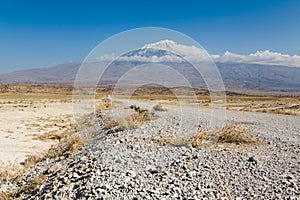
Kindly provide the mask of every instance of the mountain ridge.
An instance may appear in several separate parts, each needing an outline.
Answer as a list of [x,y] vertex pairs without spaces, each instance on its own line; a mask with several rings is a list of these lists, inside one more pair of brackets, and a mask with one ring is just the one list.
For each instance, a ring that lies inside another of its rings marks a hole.
[[[164,40],[154,43],[147,44],[139,49],[127,53],[119,57],[111,64],[104,74],[104,78],[100,84],[114,84],[127,72],[135,67],[145,63],[161,63],[170,66],[186,77],[187,79],[192,81],[192,87],[205,88],[205,81],[194,78],[200,74],[188,61],[192,60],[194,63],[198,60],[210,58],[206,51],[195,46],[188,46],[180,44],[170,40]],[[251,90],[277,92],[300,92],[300,67],[294,67],[276,64],[277,65],[254,63],[231,62],[227,60],[226,62],[217,61],[215,64],[223,79],[226,89],[233,90]],[[60,64],[49,68],[39,68],[12,72],[4,74],[0,74],[0,83],[4,84],[7,83],[73,83],[81,64],[80,62]],[[91,68],[91,71],[86,74],[92,73],[95,68]],[[262,51],[259,56],[266,55]],[[94,63],[97,68],[97,62],[102,62],[99,60]],[[267,54],[273,56],[269,51]],[[298,57],[295,57],[297,62]],[[211,59],[209,62],[212,63]]]

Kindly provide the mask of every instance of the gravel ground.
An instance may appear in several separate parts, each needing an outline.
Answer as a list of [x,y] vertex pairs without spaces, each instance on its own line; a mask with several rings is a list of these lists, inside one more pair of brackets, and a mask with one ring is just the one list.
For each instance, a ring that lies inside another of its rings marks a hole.
[[[41,174],[46,175],[46,179],[34,192],[23,198],[28,199],[175,199],[300,199],[300,170],[299,166],[300,140],[300,117],[275,114],[242,112],[238,111],[227,111],[227,123],[238,123],[244,125],[248,133],[257,137],[262,143],[255,146],[236,145],[232,146],[223,145],[216,145],[206,148],[195,149],[184,145],[170,146],[160,146],[152,138],[156,136],[161,136],[172,133],[190,134],[194,131],[201,131],[209,127],[210,111],[201,107],[198,118],[194,118],[195,106],[186,106],[182,110],[177,106],[169,106],[167,112],[161,112],[155,111],[155,119],[145,124],[139,129],[123,131],[111,130],[105,130],[101,124],[97,129],[97,133],[90,142],[89,142],[74,155],[68,158],[59,158],[42,162],[32,169],[28,176],[24,179],[22,184],[28,184],[34,176]],[[106,116],[119,116],[124,110],[107,111]]]

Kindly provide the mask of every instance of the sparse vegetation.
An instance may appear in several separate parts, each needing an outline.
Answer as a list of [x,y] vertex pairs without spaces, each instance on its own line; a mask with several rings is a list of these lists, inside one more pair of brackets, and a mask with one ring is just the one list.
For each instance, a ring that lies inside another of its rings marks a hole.
[[18,197],[24,195],[29,194],[33,191],[39,186],[43,184],[47,177],[46,175],[41,174],[37,176],[34,176],[31,181],[21,187],[19,191],[18,190],[17,195]]
[[119,125],[119,121],[112,119],[111,119],[107,120],[107,122],[105,124],[104,130],[105,129],[108,130],[106,129],[111,129],[118,126]]
[[9,163],[7,164],[1,163],[0,172],[0,182],[3,181],[8,180],[14,178],[18,175],[21,173],[19,172],[23,172],[23,170],[22,168],[18,163],[14,162],[13,163]]
[[[78,149],[84,145],[89,138],[79,135],[75,135],[73,131],[72,133],[64,134],[62,140],[57,144],[56,144],[46,152],[39,155],[32,155],[28,156],[26,160],[23,163],[23,167],[18,164],[10,164],[10,166],[0,168],[0,180],[6,181],[11,180],[14,184],[18,184],[25,175],[27,171],[41,161],[47,158],[53,159],[61,156],[68,157],[74,154]],[[39,175],[33,176],[32,180],[26,184],[22,186],[16,190],[10,191],[0,191],[0,199],[14,199],[18,196],[22,196],[28,194],[29,194],[42,184],[47,177],[46,175],[41,174]]]
[[[183,146],[187,146],[195,148],[199,148],[202,147],[205,142],[209,140],[209,136],[210,138],[212,133],[206,130],[198,133],[191,137],[174,134],[169,134],[164,136],[154,137],[152,140],[160,145],[166,145]],[[239,125],[230,125],[223,128],[219,131],[215,133],[213,133],[217,135],[217,141],[216,139],[217,144],[238,144],[236,145],[245,144],[257,144],[258,140],[255,138],[247,134],[245,129]]]
[[239,144],[253,144],[258,142],[257,139],[247,134],[245,129],[243,127],[236,125],[230,125],[232,126],[227,126],[222,129],[219,134],[218,141],[218,143],[222,143]]
[[[32,155],[27,158],[24,162],[23,168],[17,164],[11,165],[4,168],[0,168],[0,181],[4,181],[11,180],[16,184],[25,176],[25,172],[29,169],[33,167],[39,162],[47,158],[56,158],[62,156],[67,157],[74,154],[78,148],[82,147],[85,143],[87,139],[81,136],[73,135],[66,138],[58,144],[51,148],[45,153],[40,155]],[[33,176],[32,180],[26,184],[21,186],[18,190],[10,191],[0,191],[0,199],[14,199],[18,196],[29,194],[33,191],[39,186],[46,180],[47,176],[43,174]]]
[[151,115],[147,110],[143,110],[137,109],[135,112],[124,118],[119,119],[118,123],[120,124],[118,125],[121,129],[122,130],[129,130],[138,128],[146,122],[151,120]]
[[49,158],[54,158],[58,157],[63,156],[67,157],[75,153],[77,149],[83,146],[88,139],[83,137],[84,136],[76,135],[72,135],[62,141],[57,145],[49,149],[44,157]]
[[166,145],[183,146],[189,146],[190,142],[190,138],[188,137],[183,136],[175,134],[168,134],[164,136],[160,136],[152,138],[152,140],[160,145],[164,146]]
[[29,168],[34,167],[37,163],[41,161],[43,157],[42,155],[32,155],[28,156],[26,160],[24,162],[24,166],[25,168]]
[[125,117],[123,117],[117,120],[111,120],[106,124],[106,128],[109,129],[109,128],[118,127],[122,130],[129,130],[138,128],[146,122],[151,120],[153,116],[152,115],[149,111],[140,107],[135,105],[132,105],[128,108],[130,109],[134,111],[134,112],[129,115]]
[[202,131],[202,132],[195,134],[192,138],[191,142],[191,146],[194,148],[200,148],[203,144],[203,143],[206,138],[208,134],[208,132],[206,131]]
[[[70,124],[69,126],[62,126],[64,127],[60,129],[66,129],[64,130],[53,130],[40,135],[38,134],[33,135],[33,139],[37,140],[46,141],[59,141],[59,142],[65,138],[69,137],[71,135],[76,132],[77,132],[78,127],[74,124]],[[56,125],[57,124],[53,124],[52,127]]]
[[107,96],[103,98],[98,101],[96,105],[96,110],[108,110],[112,108],[112,101],[110,96]]
[[293,110],[280,108],[278,109],[260,109],[256,110],[257,112],[268,113],[282,114],[287,115],[297,115],[297,113],[292,111]]

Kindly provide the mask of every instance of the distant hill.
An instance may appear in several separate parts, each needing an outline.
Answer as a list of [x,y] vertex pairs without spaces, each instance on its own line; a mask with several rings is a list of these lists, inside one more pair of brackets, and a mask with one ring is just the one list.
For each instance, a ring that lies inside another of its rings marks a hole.
[[[216,63],[224,82],[226,88],[230,90],[251,90],[275,92],[300,92],[300,68],[282,66],[278,66],[254,64],[226,63]],[[23,70],[0,75],[0,83],[73,83],[81,63],[68,63],[66,64],[61,64],[50,68],[46,68]],[[116,82],[120,76],[135,65],[127,62],[128,63],[116,63],[112,65],[105,75],[105,79],[100,84],[112,84]],[[192,77],[193,75],[193,69],[187,70],[187,66],[185,64],[171,63],[167,64],[174,67],[174,68],[185,69],[185,75]],[[202,87],[206,87],[203,81],[197,86]]]
[[[300,92],[300,67],[293,67],[278,65],[229,62],[215,62],[218,68],[222,77],[227,90],[249,90],[275,92]],[[191,52],[191,58],[196,57],[193,52],[202,51],[196,47],[192,46],[191,47],[178,44],[172,41],[162,41],[160,42],[146,45],[140,49],[129,52],[120,57],[123,58],[113,62],[104,74],[104,78],[100,80],[100,84],[113,84],[117,82],[119,78],[135,66],[147,63],[147,60],[156,60],[155,62],[170,66],[189,79],[193,87],[206,88],[205,81],[194,78],[200,75],[188,62],[178,62],[179,56],[169,51],[172,50],[176,52],[185,51],[187,56]],[[48,68],[41,68],[17,71],[5,74],[0,74],[0,83],[73,83],[81,63],[67,63]],[[87,80],[89,75],[94,73],[95,68],[91,67],[90,71],[87,74]],[[92,64],[97,68],[97,61]]]
[[262,91],[287,92],[300,92],[300,68],[294,67],[271,65],[250,64],[230,63],[216,63],[222,76],[223,80],[225,84],[228,89],[241,89]]
[[53,67],[47,68],[38,68],[34,69],[22,70],[4,74],[0,74],[0,83],[57,83],[65,82],[69,83],[73,82],[75,78],[80,65],[80,63],[66,63],[64,64],[60,64]]

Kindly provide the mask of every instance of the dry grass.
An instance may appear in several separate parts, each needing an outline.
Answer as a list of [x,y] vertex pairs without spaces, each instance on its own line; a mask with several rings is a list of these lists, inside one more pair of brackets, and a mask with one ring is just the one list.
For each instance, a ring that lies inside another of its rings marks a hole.
[[26,160],[24,162],[24,166],[25,168],[29,168],[34,167],[37,163],[41,161],[43,157],[40,155],[32,155],[28,156]]
[[[31,181],[24,185],[22,185],[20,189],[17,193],[18,198],[23,196],[31,193],[32,192],[44,183],[47,178],[47,176],[46,175],[40,174],[41,175],[34,176],[31,180]],[[16,194],[12,194],[15,195],[16,195]]]
[[10,163],[6,164],[2,163],[0,169],[0,182],[3,181],[12,179],[19,175],[19,174],[23,172],[23,169],[18,163],[14,162],[15,163]]
[[0,195],[0,199],[3,200],[11,200],[16,199],[14,198],[15,194],[8,192],[2,192],[1,190]]
[[292,111],[288,109],[260,109],[256,110],[256,112],[269,113],[281,114],[288,115],[297,115],[297,113]]
[[112,124],[110,124],[114,126],[117,124],[118,127],[122,130],[130,130],[138,128],[144,124],[144,123],[149,121],[152,119],[152,115],[149,111],[134,105],[132,105],[128,108],[134,110],[134,112],[127,116],[122,118],[118,119],[118,121],[112,121]]
[[175,137],[175,134],[167,134],[169,135],[161,136],[160,136],[152,138],[152,142],[153,141],[157,143],[162,146],[168,145],[172,144]]
[[84,145],[88,139],[82,136],[78,135],[72,135],[62,141],[57,145],[54,147],[50,148],[46,154],[43,156],[46,158],[54,158],[58,157],[63,156],[67,157],[74,154],[77,150],[78,149]]
[[222,129],[219,134],[218,143],[222,143],[239,144],[254,144],[258,142],[257,139],[247,134],[245,129],[241,126],[237,125],[230,125],[232,126],[227,126]]
[[59,142],[64,139],[77,132],[79,128],[74,124],[70,124],[67,126],[62,128],[68,128],[64,131],[53,130],[45,133],[46,134],[39,135],[37,134],[33,135],[33,139],[37,140],[46,141],[59,141]]
[[191,142],[191,146],[194,148],[200,148],[203,144],[206,138],[207,138],[208,133],[207,131],[203,131],[201,132],[196,134],[192,137]]
[[52,131],[51,131],[41,135],[36,135],[38,134],[33,135],[33,139],[36,140],[47,141],[52,140],[56,140],[60,141],[63,137],[64,138],[63,134],[59,134],[58,131],[54,130]]
[[17,190],[9,191],[0,191],[0,199],[3,200],[7,200],[20,199],[27,195],[31,193],[44,183],[47,178],[47,176],[43,174],[38,174],[40,175],[33,176],[33,178],[27,183],[26,184],[22,183],[22,185]]
[[81,147],[87,142],[88,138],[82,136],[78,136],[72,135],[64,139],[59,143],[50,148],[48,151],[40,155],[32,155],[28,156],[23,165],[24,165],[25,169],[28,169],[35,166],[37,163],[47,158],[51,158],[49,159],[56,158],[62,156],[67,157],[72,155]]
[[[78,131],[77,128],[70,123],[66,124],[66,116],[61,116],[61,120],[47,118],[43,119],[36,119],[39,120],[46,121],[42,128],[39,124],[29,124],[27,127],[39,129],[52,127],[58,130],[50,131],[42,135],[34,135],[35,139],[46,141],[55,141],[55,144],[47,151],[38,155],[30,155],[21,165],[18,163],[1,164],[0,169],[0,183],[7,183],[15,185],[18,191],[2,188],[0,190],[0,199],[16,199],[16,192],[20,192],[23,194],[30,193],[40,185],[46,177],[42,176],[35,176],[28,184],[21,186],[21,179],[23,179],[27,172],[38,163],[48,158],[54,158],[62,156],[67,157],[74,154],[80,147],[82,147],[89,138],[83,136],[73,135]],[[0,92],[1,104],[15,104],[21,108],[31,108],[37,102],[44,104],[44,108],[47,103],[54,103],[58,102],[62,103],[71,102],[72,98],[72,92],[68,86],[64,87],[49,86],[15,85],[10,85]]]
[[151,120],[151,116],[148,112],[142,113],[136,113],[137,112],[130,114],[131,115],[125,117],[118,120],[118,126],[119,126],[121,130],[130,130],[138,128],[144,124],[146,122]]
[[112,108],[112,101],[110,97],[108,95],[107,97],[101,98],[96,104],[96,110],[108,110]]
[[300,115],[300,98],[298,97],[256,97],[252,96],[254,97],[228,97],[227,100],[227,109],[238,110],[253,112],[273,113],[277,114],[294,115]]
[[104,129],[106,130],[111,129],[115,127],[119,126],[119,121],[112,119],[106,121]]
[[[0,168],[0,181],[9,181],[16,185],[18,185],[28,170],[33,167],[38,163],[47,158],[51,158],[49,159],[60,157],[62,156],[67,157],[74,154],[76,151],[86,143],[87,139],[86,137],[72,135],[62,140],[59,144],[58,144],[51,148],[45,153],[40,155],[32,155],[27,158],[24,162],[24,166],[22,168],[19,164],[11,165],[6,167]],[[0,199],[13,199],[18,198],[31,193],[33,191],[39,186],[43,184],[47,177],[46,175],[41,174],[33,177],[31,181],[17,189],[12,191],[0,191]]]
[[185,146],[191,147],[195,148],[199,148],[201,147],[206,143],[208,143],[208,141],[216,139],[215,143],[220,144],[234,144],[238,145],[247,144],[257,144],[259,143],[257,139],[247,134],[246,130],[240,125],[230,125],[221,129],[220,131],[216,132],[209,131],[205,130],[198,133],[191,137],[178,135],[176,134],[169,134],[164,136],[160,136],[152,138],[152,140],[160,145],[165,146],[163,145]]
[[203,131],[193,136],[191,146],[195,148],[199,148],[200,147],[204,144],[214,143],[219,144],[224,144],[233,145],[231,144],[237,145],[258,144],[258,140],[254,137],[249,134],[248,133],[246,129],[241,125],[243,124],[231,124],[233,125],[228,125],[217,131],[209,130],[211,131]]
[[162,146],[170,145],[175,146],[189,146],[190,142],[190,138],[188,137],[182,136],[175,134],[168,134],[164,136],[160,136],[152,138],[152,142],[153,140],[156,144],[157,143]]

